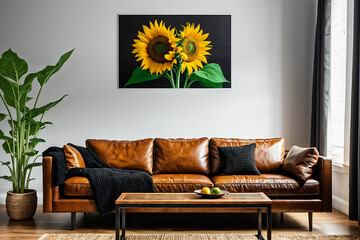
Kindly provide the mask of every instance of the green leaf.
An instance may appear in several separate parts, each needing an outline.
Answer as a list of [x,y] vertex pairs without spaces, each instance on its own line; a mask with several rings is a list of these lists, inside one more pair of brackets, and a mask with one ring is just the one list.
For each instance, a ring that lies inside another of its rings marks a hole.
[[25,167],[25,171],[27,169],[32,169],[33,167],[42,166],[42,163],[40,162],[36,163],[33,163],[29,164]]
[[12,177],[8,176],[0,176],[0,178],[10,181],[12,181]]
[[[9,154],[10,153],[11,153],[13,149],[12,150],[13,142],[11,138],[7,139],[2,145],[2,146],[5,152]],[[16,145],[16,140],[15,143]],[[16,147],[15,150],[16,152]]]
[[5,136],[2,130],[0,130],[0,139],[4,139],[2,138],[5,137]]
[[3,131],[1,129],[0,132],[0,139],[3,140],[8,140],[12,138],[9,137],[4,135]]
[[24,100],[25,96],[27,98],[26,101],[28,101],[32,99],[32,98],[27,97],[27,95],[32,89],[32,83],[34,79],[38,76],[38,73],[32,73],[28,75],[27,75],[25,79],[23,84],[19,86],[20,91],[20,95],[22,99],[21,102],[25,102]]
[[51,108],[55,106],[64,99],[64,98],[69,95],[65,95],[57,101],[51,102],[41,107],[32,109],[28,111],[28,115],[34,118],[44,113],[50,109]]
[[0,88],[4,94],[4,98],[7,104],[10,106],[15,108],[15,100],[16,102],[18,92],[17,91],[17,84],[11,81],[5,77],[0,74]]
[[[25,123],[25,129],[26,133],[30,136],[34,136],[39,130],[44,129],[46,125],[52,125],[52,123],[47,121],[48,122],[43,122],[37,121],[33,118],[29,116],[28,112],[22,119]],[[10,135],[13,136],[11,131]],[[30,129],[29,134],[28,131],[28,129]],[[25,117],[25,122],[24,120]],[[10,122],[9,124],[11,124]]]
[[52,66],[51,65],[46,67],[42,71],[38,72],[38,74],[37,79],[40,85],[41,86],[42,86],[47,83],[47,82],[52,75],[58,72],[71,55],[74,50],[73,48],[72,50],[68,52],[61,56],[56,65]]
[[219,65],[214,63],[211,63],[206,65],[201,69],[192,73],[189,78],[189,82],[195,81],[199,81],[202,86],[213,88],[222,88],[222,83],[228,82],[230,81],[226,80]]
[[25,60],[18,57],[19,56],[10,49],[8,51],[4,52],[0,60],[0,73],[4,76],[14,80],[18,82],[21,77],[27,72],[28,68],[28,66]]
[[25,115],[25,119],[29,122],[36,125],[41,125],[41,122],[39,121],[37,121],[33,118],[28,115]]
[[4,120],[6,118],[7,114],[0,113],[0,121]]
[[5,162],[1,161],[0,160],[1,165],[6,165],[6,166],[10,165],[10,161]]
[[31,157],[33,156],[36,156],[37,155],[39,151],[33,150],[24,154]]
[[24,91],[29,91],[27,92],[31,91],[32,87],[32,83],[34,79],[38,76],[38,73],[30,73],[32,74],[28,74],[25,79],[23,84],[20,87],[21,90]]
[[137,67],[133,72],[130,78],[126,84],[125,83],[124,88],[128,86],[128,85],[140,83],[148,81],[151,81],[159,78],[163,75],[156,75],[149,73],[151,72],[147,70],[143,70],[141,67]]
[[38,138],[31,138],[29,141],[33,143],[46,142],[44,139]]

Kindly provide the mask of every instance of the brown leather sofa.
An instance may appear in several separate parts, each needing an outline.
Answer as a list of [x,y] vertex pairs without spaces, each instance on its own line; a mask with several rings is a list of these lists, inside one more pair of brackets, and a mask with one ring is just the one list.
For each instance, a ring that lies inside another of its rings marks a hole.
[[[152,176],[156,192],[189,192],[206,187],[215,187],[232,192],[265,192],[273,201],[272,212],[309,212],[309,228],[312,229],[312,212],[332,212],[332,181],[331,160],[320,156],[313,175],[304,183],[284,174],[282,168],[285,155],[285,146],[283,138],[263,139],[239,139],[219,138],[179,139],[163,139],[157,138],[132,141],[87,140],[86,145],[92,149],[104,162],[113,167],[125,169],[139,169],[149,172]],[[43,189],[44,195],[43,212],[72,212],[72,228],[74,225],[76,212],[98,212],[93,196],[93,193],[87,178],[81,177],[74,177],[67,179],[63,185],[59,187],[53,185],[53,170],[52,157],[43,157]],[[223,167],[218,151],[217,146],[239,146],[256,142],[255,161],[261,175],[232,175],[222,176],[218,174]],[[129,209],[128,212],[187,212],[191,213],[224,212],[231,213],[249,211],[242,209],[194,209],[182,209]]]

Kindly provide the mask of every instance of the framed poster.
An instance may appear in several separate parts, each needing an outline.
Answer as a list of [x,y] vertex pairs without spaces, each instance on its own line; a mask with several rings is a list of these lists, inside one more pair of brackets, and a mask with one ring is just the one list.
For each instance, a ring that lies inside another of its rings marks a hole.
[[119,88],[231,88],[231,15],[119,15]]

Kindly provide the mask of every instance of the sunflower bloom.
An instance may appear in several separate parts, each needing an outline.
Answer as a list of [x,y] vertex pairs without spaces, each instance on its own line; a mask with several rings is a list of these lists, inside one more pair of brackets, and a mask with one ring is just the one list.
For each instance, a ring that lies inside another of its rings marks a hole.
[[188,59],[187,55],[182,52],[182,47],[177,47],[173,50],[175,51],[171,51],[163,57],[165,57],[165,59],[166,59],[172,63],[171,66],[174,66],[172,65],[177,64],[177,61],[175,57],[176,57],[176,54],[180,54],[181,59],[184,61],[186,61]]
[[207,60],[205,56],[211,54],[207,51],[213,47],[210,45],[211,41],[205,41],[209,34],[203,34],[203,30],[200,30],[200,24],[195,28],[194,24],[187,23],[187,24],[184,28],[180,33],[183,40],[182,52],[187,56],[187,59],[183,61],[182,66],[182,73],[187,69],[189,75],[194,71],[200,70],[203,66],[202,62],[203,63],[207,64]]
[[176,38],[175,33],[175,28],[171,29],[166,27],[162,20],[159,24],[155,19],[154,24],[149,21],[150,27],[143,25],[144,32],[138,32],[138,39],[134,39],[134,44],[132,45],[135,49],[131,52],[137,55],[134,56],[137,57],[137,61],[142,61],[140,66],[144,69],[149,69],[150,73],[156,75],[161,74],[166,70],[171,70],[172,62],[166,59],[164,55],[168,54],[176,48],[177,43],[180,39]]

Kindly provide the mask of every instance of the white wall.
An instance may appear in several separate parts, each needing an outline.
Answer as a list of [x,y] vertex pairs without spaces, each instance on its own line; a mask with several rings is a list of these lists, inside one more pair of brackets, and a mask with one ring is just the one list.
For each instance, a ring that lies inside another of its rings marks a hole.
[[[38,147],[41,151],[50,146],[60,146],[69,142],[82,145],[87,138],[126,139],[136,139],[150,137],[233,137],[248,138],[285,137],[287,149],[295,144],[308,147],[310,136],[310,110],[314,39],[316,16],[316,1],[310,0],[301,1],[297,0],[197,0],[170,1],[166,0],[105,0],[101,1],[89,0],[61,0],[56,1],[42,0],[1,0],[0,5],[0,53],[11,48],[31,63],[30,70],[37,71],[47,64],[54,64],[60,55],[75,47],[75,52],[63,69],[51,79],[42,95],[40,103],[46,103],[68,93],[69,97],[45,117],[55,123],[40,134],[48,142]],[[198,89],[117,89],[118,71],[118,22],[117,14],[191,14],[230,13],[232,17],[232,90]],[[36,179],[30,186],[37,189],[41,198],[42,186],[41,168],[33,172]],[[10,189],[10,184],[0,179],[0,203],[4,202],[6,191]],[[0,175],[7,173],[5,167],[0,167]],[[6,155],[1,151],[0,159],[7,159]]]

